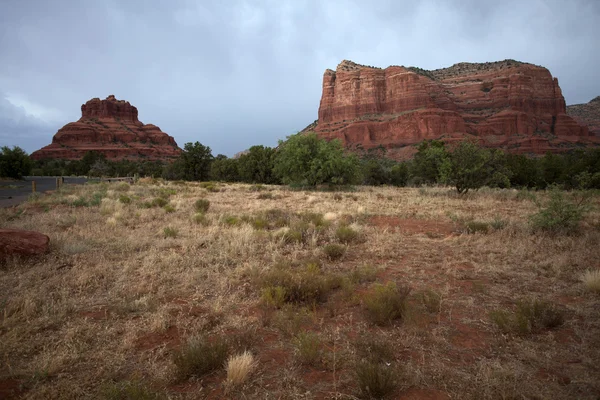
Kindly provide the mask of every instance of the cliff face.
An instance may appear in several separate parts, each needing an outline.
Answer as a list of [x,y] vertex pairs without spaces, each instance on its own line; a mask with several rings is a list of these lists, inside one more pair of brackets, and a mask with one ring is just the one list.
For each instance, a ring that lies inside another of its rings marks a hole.
[[546,68],[510,60],[481,64],[461,63],[448,68],[429,71],[413,67],[391,66],[385,69],[364,66],[348,61],[341,62],[335,71],[327,70],[323,78],[323,91],[319,111],[319,117],[315,130],[320,135],[328,139],[339,138],[349,147],[361,146],[366,149],[383,145],[392,156],[402,157],[415,151],[410,145],[429,139],[457,140],[466,136],[477,137],[483,145],[501,148],[520,153],[544,153],[548,151],[564,151],[574,147],[597,143],[590,135],[587,129],[566,114],[566,105],[557,81]]
[[161,160],[177,157],[181,151],[173,138],[160,130],[157,126],[150,124],[144,124],[138,120],[138,110],[128,102],[117,99],[112,95],[103,100],[94,98],[81,106],[82,116],[77,122],[70,123],[61,128],[54,136],[51,144],[32,153],[31,157],[35,159],[80,159],[89,151],[96,151],[105,155],[107,159],[115,160],[128,159]]
[[587,103],[567,106],[567,114],[577,121],[579,124],[588,126],[590,132],[594,137],[600,138],[600,95]]

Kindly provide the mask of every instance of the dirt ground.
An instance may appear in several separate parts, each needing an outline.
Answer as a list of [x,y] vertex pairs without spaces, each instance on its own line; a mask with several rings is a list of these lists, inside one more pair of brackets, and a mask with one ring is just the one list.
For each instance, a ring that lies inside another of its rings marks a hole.
[[[356,372],[368,357],[364,350],[377,341],[385,350],[385,361],[378,364],[394,378],[387,399],[596,399],[600,397],[600,295],[587,289],[581,278],[586,271],[600,269],[600,196],[589,197],[589,210],[576,233],[567,235],[533,231],[529,217],[548,199],[545,193],[485,189],[461,197],[447,188],[358,187],[348,192],[296,191],[281,186],[146,181],[135,184],[91,184],[70,188],[0,211],[1,226],[41,231],[51,237],[51,252],[38,259],[10,259],[0,269],[0,398],[55,399],[109,398],[230,399],[351,399],[367,397]],[[194,338],[229,342],[228,357],[249,349],[256,361],[248,379],[234,386],[226,383],[228,373],[222,364],[207,373],[184,375],[175,355],[185,353]],[[559,324],[505,329],[493,318],[494,313],[515,314],[520,304],[533,300],[548,304],[561,316]],[[400,317],[380,325],[372,322],[367,298],[388,283],[410,289]],[[314,301],[286,300],[276,304],[266,284],[285,272],[299,287],[314,278],[334,282]],[[308,334],[315,339],[314,357],[308,362],[309,351],[301,345]],[[209,200],[208,211],[198,213],[195,204],[198,199]],[[328,251],[331,244],[341,246],[343,254],[337,258]],[[128,384],[136,387],[135,395],[123,391]]]

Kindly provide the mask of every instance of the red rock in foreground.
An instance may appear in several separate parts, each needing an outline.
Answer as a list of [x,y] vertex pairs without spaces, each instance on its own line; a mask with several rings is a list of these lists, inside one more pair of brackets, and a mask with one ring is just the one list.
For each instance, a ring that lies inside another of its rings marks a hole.
[[48,251],[49,241],[49,237],[43,234],[33,231],[29,231],[10,229],[0,229],[0,260],[6,256],[15,255],[27,256],[43,254]]
[[157,126],[150,124],[144,124],[138,120],[138,110],[128,102],[116,99],[112,94],[104,100],[94,98],[81,106],[82,116],[77,122],[70,123],[61,128],[54,136],[51,144],[30,154],[33,159],[80,159],[89,151],[96,151],[105,155],[107,159],[112,160],[132,159],[137,160],[163,160],[177,157],[181,151],[173,138],[160,130]]
[[591,134],[596,137],[600,137],[600,95],[587,103],[567,106],[567,114],[573,118],[579,123],[588,127]]
[[326,70],[323,80],[323,91],[316,126],[312,127],[319,135],[328,139],[339,138],[348,148],[360,147],[367,149],[382,146],[388,149],[388,155],[397,158],[405,158],[416,151],[412,145],[427,139],[459,140],[465,137],[476,137],[484,146],[504,149],[511,152],[543,154],[547,151],[560,152],[577,147],[600,144],[599,138],[590,135],[588,129],[566,114],[565,102],[557,80],[545,68],[512,60],[481,64],[461,63],[448,68],[428,71],[413,67],[393,66],[383,69],[365,66],[344,60],[335,71]]

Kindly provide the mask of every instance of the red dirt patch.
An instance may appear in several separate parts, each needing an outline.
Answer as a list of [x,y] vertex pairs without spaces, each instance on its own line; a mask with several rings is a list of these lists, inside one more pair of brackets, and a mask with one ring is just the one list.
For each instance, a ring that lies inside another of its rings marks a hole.
[[446,237],[452,235],[456,230],[453,224],[445,222],[427,220],[413,219],[403,219],[391,216],[378,215],[380,216],[374,216],[369,219],[369,224],[378,227],[390,228],[394,231],[409,235],[414,234],[426,234],[432,238],[441,237]]
[[21,381],[16,379],[8,378],[6,379],[0,379],[0,399],[15,399],[23,395],[26,391],[21,385]]
[[140,337],[136,341],[136,348],[140,350],[149,350],[165,345],[168,349],[172,349],[176,347],[181,343],[181,339],[178,328],[175,326],[170,326],[165,332],[161,333],[154,333],[156,332],[149,333]]

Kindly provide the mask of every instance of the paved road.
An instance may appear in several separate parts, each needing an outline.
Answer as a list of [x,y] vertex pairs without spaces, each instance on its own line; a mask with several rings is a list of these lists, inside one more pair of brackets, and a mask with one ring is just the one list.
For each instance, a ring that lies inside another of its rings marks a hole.
[[[20,181],[10,181],[0,180],[0,207],[7,207],[19,204],[27,200],[32,191],[32,181],[36,181],[36,191],[42,193],[47,191],[56,189],[56,177],[25,177],[25,179]],[[65,177],[65,184],[83,184],[88,181],[86,178],[74,177]]]

